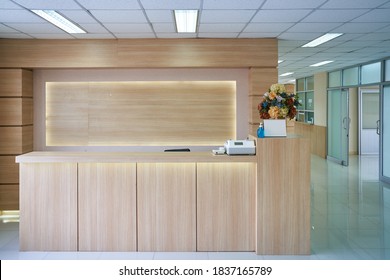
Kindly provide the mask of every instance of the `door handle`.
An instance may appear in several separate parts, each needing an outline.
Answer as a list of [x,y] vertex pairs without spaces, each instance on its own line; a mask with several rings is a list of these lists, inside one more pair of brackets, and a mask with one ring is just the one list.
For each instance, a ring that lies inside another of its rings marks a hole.
[[376,131],[377,135],[380,135],[380,120],[377,120],[376,125],[377,123]]

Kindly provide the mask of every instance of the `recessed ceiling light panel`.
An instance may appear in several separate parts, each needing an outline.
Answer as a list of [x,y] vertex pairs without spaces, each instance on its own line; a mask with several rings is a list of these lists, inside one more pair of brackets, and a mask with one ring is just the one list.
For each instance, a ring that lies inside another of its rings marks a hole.
[[324,35],[315,39],[312,41],[302,46],[303,47],[315,47],[322,44],[327,42],[340,36],[344,34],[342,33],[328,33]]
[[198,10],[174,10],[174,14],[176,23],[177,32],[180,33],[195,33],[197,29],[198,14]]
[[333,62],[335,61],[324,61],[310,65],[310,67],[317,67],[322,66]]
[[34,13],[48,21],[68,33],[74,34],[79,33],[86,33],[86,31],[85,31],[55,11],[53,10],[30,10]]
[[294,74],[294,72],[286,72],[288,73],[281,74],[280,77],[283,77],[288,76]]

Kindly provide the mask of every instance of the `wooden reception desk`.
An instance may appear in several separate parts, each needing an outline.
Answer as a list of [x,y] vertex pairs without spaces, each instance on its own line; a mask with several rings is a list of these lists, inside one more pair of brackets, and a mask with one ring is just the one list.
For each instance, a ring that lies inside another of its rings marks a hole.
[[310,140],[299,138],[257,139],[256,156],[238,156],[214,155],[210,152],[168,153],[103,153],[81,152],[34,152],[18,156],[16,160],[20,163],[20,250],[25,251],[254,251],[258,254],[310,254]]

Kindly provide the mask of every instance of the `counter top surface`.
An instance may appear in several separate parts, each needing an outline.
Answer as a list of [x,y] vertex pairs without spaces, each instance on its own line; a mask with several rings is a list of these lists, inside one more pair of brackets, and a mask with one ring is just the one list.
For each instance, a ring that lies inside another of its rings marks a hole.
[[209,152],[75,152],[43,151],[37,151],[21,155],[16,157],[16,163],[32,163],[55,162],[99,162],[103,163],[138,162],[257,162],[256,155],[213,155],[211,151]]

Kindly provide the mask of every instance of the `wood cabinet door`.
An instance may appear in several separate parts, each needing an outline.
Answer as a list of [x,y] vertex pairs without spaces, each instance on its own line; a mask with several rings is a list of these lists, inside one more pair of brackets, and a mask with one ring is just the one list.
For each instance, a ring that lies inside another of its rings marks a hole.
[[20,231],[20,250],[25,251],[77,251],[77,163],[20,163],[20,223],[19,227]]
[[197,163],[197,251],[255,251],[255,200],[256,178],[256,163]]
[[79,251],[136,251],[136,163],[80,163],[78,167],[79,181]]
[[196,251],[196,188],[195,184],[196,176],[196,163],[139,163],[137,166],[137,196],[138,218],[138,251]]

